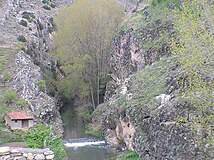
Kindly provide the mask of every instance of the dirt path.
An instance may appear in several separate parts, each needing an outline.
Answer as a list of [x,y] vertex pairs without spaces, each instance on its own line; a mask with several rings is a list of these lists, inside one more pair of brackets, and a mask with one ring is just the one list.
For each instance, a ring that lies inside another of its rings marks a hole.
[[1,144],[0,147],[6,147],[4,146],[13,147],[17,147],[26,148],[27,147],[25,143],[23,142],[13,142],[9,143]]

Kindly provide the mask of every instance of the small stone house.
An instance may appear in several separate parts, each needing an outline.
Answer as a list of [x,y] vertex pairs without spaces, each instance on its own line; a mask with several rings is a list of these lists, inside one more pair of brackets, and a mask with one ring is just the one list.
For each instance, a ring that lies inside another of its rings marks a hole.
[[18,129],[23,130],[27,130],[31,127],[33,126],[33,117],[29,114],[27,112],[21,111],[15,111],[13,112],[9,112],[5,117],[6,125],[7,125],[13,130]]

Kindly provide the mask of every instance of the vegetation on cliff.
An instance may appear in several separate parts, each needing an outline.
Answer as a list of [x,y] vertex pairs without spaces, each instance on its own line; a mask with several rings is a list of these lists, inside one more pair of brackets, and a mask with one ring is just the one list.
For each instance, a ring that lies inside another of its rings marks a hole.
[[[184,2],[183,7],[181,11],[175,11],[175,15],[176,21],[174,21],[174,25],[176,29],[176,38],[174,38],[171,44],[173,54],[177,56],[177,61],[181,69],[181,70],[178,76],[179,93],[186,102],[190,103],[190,107],[195,107],[197,114],[195,115],[188,115],[186,121],[190,123],[193,130],[191,131],[199,134],[195,142],[197,145],[199,150],[205,154],[201,158],[213,159],[214,157],[213,148],[214,150],[214,135],[213,131],[214,129],[213,125],[214,119],[214,105],[213,101],[214,95],[213,96],[214,90],[213,76],[214,74],[214,40],[213,31],[214,3],[210,1],[202,1],[194,0],[190,2]],[[202,133],[198,133],[199,127]]]
[[[129,15],[120,27],[115,45],[118,46],[127,46],[116,49],[112,57],[113,61],[114,80],[111,84],[116,85],[107,88],[116,88],[116,91],[107,91],[112,94],[108,101],[98,107],[94,113],[93,122],[100,125],[105,134],[107,139],[119,140],[123,146],[136,151],[144,159],[162,159],[163,157],[171,159],[213,159],[214,155],[213,148],[214,141],[213,140],[213,96],[214,90],[213,81],[214,69],[213,64],[214,58],[213,49],[213,11],[214,3],[208,0],[204,1],[197,0],[181,2],[177,0],[173,1],[165,0],[163,1],[156,0],[141,2],[137,11]],[[131,136],[131,132],[125,135],[120,123],[121,120],[128,122],[130,126],[134,125],[136,130],[135,137]],[[131,142],[135,147],[129,148]],[[124,38],[130,42],[124,43]],[[137,61],[136,58],[141,58],[141,61]],[[121,56],[118,59],[116,55]],[[114,83],[121,83],[119,85]]]

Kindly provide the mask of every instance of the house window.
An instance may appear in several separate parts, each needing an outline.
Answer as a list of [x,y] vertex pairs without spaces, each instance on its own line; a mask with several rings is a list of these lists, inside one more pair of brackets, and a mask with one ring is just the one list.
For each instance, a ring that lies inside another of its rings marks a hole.
[[15,123],[17,123],[17,120],[15,120]]

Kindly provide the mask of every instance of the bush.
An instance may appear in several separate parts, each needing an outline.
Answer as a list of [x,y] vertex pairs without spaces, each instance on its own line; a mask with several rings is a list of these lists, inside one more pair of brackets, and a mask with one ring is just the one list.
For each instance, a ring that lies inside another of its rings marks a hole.
[[44,5],[43,8],[47,10],[51,10],[51,9],[48,5]]
[[137,153],[132,151],[128,151],[125,155],[124,158],[127,159],[134,160],[138,160],[139,157]]
[[3,104],[5,105],[1,105],[0,110],[0,123],[3,123],[4,121],[4,117],[6,113],[11,111],[11,108],[7,105]]
[[43,91],[45,91],[46,87],[46,82],[43,80],[39,80],[38,84],[39,88]]
[[5,71],[3,75],[3,78],[4,82],[9,81],[11,77],[10,73],[7,71]]
[[18,100],[17,105],[19,106],[23,106],[27,105],[27,101],[24,99],[22,98]]
[[65,153],[64,146],[62,140],[63,139],[58,138],[54,138],[50,136],[51,130],[49,126],[43,124],[40,124],[33,126],[28,132],[25,138],[24,138],[26,143],[28,147],[35,148],[40,148],[49,147],[55,154],[55,159],[58,160],[62,160],[66,155],[66,151]]
[[49,126],[41,124],[37,124],[39,125],[36,125],[30,128],[30,129],[27,134],[25,138],[25,141],[28,147],[33,148],[43,148],[44,146],[45,141],[47,137],[49,137],[51,131]]
[[90,110],[86,109],[85,111],[77,112],[77,115],[78,119],[84,122],[90,122],[91,120],[91,114],[92,112]]
[[35,19],[36,18],[34,14],[29,12],[26,12],[26,11],[22,13],[22,17],[23,19],[27,19],[29,23],[30,21],[31,23],[32,19]]
[[66,155],[66,153],[64,149],[64,145],[62,141],[62,139],[58,138],[51,138],[51,137],[47,139],[47,147],[49,147],[55,154],[55,158],[53,159],[58,160],[62,160]]
[[139,157],[136,152],[130,151],[124,151],[126,152],[122,152],[115,156],[111,158],[109,159],[111,160],[140,160]]
[[17,37],[17,40],[21,42],[27,42],[26,38],[22,35],[21,35]]
[[42,3],[47,4],[50,2],[47,0],[42,0]]
[[3,96],[5,100],[9,102],[9,103],[13,103],[11,102],[15,101],[16,97],[16,92],[11,90],[7,91],[6,91]]
[[57,7],[56,6],[56,5],[52,3],[49,5],[53,8]]
[[25,27],[27,27],[27,21],[26,21],[22,19],[19,23],[21,25]]

